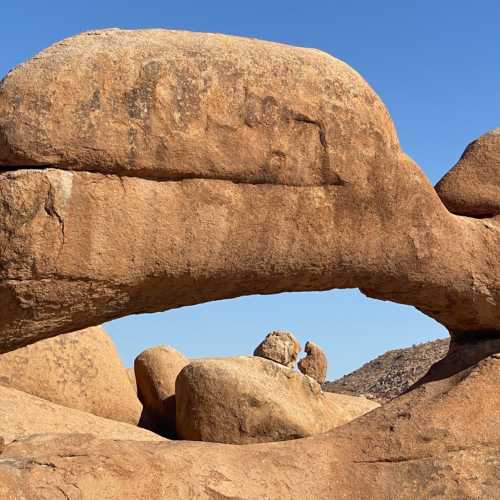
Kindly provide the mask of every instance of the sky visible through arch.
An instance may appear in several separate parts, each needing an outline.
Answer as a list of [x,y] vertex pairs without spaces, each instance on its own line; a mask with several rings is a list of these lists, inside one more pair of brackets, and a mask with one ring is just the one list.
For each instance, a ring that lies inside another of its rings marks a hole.
[[[138,28],[159,27],[223,33],[247,36],[321,49],[345,61],[363,75],[385,102],[395,122],[403,149],[416,160],[434,183],[457,161],[468,142],[500,124],[500,2],[494,0],[470,2],[460,1],[335,1],[255,0],[251,2],[225,1],[98,0],[46,1],[24,0],[16,2],[2,2],[0,13],[0,76],[52,43],[82,31],[107,27]],[[127,364],[145,347],[165,343],[173,345],[191,357],[250,353],[267,331],[273,329],[290,329],[303,342],[311,338],[326,349],[330,362],[329,378],[334,378],[357,367],[385,350],[444,336],[444,328],[411,307],[367,299],[355,290],[316,293],[300,293],[247,297],[205,304],[162,313],[122,318],[106,325]]]

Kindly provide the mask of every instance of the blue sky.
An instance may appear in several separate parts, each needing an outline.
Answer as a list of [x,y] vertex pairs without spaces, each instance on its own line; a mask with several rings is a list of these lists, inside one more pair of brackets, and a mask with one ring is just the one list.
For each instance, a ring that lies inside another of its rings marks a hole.
[[[365,77],[386,103],[396,124],[403,148],[419,163],[434,183],[453,165],[469,142],[488,130],[500,126],[500,2],[492,0],[471,2],[443,0],[397,1],[260,1],[135,1],[119,0],[23,1],[2,3],[0,22],[0,75],[57,40],[90,29],[110,27],[135,28],[160,27],[235,34],[322,49],[347,62]],[[334,378],[357,367],[385,350],[444,336],[445,329],[412,308],[365,298],[358,291],[334,291],[330,292],[254,296],[207,304],[156,314],[122,318],[106,325],[128,366],[143,348],[162,343],[171,344],[191,357],[250,353],[267,331],[273,329],[290,329],[302,342],[311,339],[324,347],[330,359],[329,377]]]

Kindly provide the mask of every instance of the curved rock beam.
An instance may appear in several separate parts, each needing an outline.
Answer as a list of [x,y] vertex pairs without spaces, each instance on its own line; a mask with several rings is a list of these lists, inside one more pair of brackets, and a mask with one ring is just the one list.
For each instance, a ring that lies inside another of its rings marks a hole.
[[321,52],[235,37],[158,30],[144,31],[109,30],[84,34],[58,43],[11,72],[0,85],[0,223],[0,345],[3,352],[51,335],[72,331],[132,313],[151,312],[246,294],[358,287],[372,297],[414,305],[456,333],[497,332],[500,324],[498,248],[500,233],[496,219],[476,220],[450,214],[418,166],[400,150],[394,127],[384,105],[361,77],[345,64]]

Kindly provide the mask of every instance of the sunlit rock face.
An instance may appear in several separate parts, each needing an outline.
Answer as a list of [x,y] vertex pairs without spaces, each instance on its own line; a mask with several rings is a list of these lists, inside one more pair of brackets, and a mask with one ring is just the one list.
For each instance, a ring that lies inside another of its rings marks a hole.
[[252,293],[358,287],[371,296],[414,305],[456,332],[496,331],[500,321],[497,252],[500,235],[497,222],[459,218],[449,214],[419,168],[400,151],[394,128],[385,107],[364,80],[345,64],[319,51],[227,36],[157,30],[133,31],[111,30],[84,34],[58,43],[10,73],[0,86],[0,163],[5,171],[0,177],[0,262],[1,350],[5,351],[40,339],[132,313],[149,312]]
[[1,352],[128,314],[155,311],[253,293],[357,287],[369,296],[414,305],[449,328],[453,335],[451,354],[416,388],[387,405],[325,435],[287,442],[242,446],[200,443],[135,443],[72,433],[36,436],[4,445],[0,462],[0,490],[5,497],[34,497],[42,488],[47,497],[79,495],[94,498],[264,498],[332,498],[341,495],[347,498],[494,498],[499,492],[498,334],[500,322],[499,225],[492,211],[472,219],[474,200],[459,212],[440,188],[445,206],[417,165],[401,151],[392,122],[383,104],[362,78],[347,65],[319,51],[225,36],[156,30],[136,31],[107,30],[80,35],[59,43],[12,71],[0,85],[0,346]]
[[462,215],[481,218],[490,218],[500,215],[500,127],[485,134],[469,145],[456,165],[436,184],[436,189],[443,202],[451,212]]

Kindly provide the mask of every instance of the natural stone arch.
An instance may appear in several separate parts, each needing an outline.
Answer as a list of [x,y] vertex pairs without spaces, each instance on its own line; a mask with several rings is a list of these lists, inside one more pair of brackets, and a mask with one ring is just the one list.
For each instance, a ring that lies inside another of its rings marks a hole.
[[412,304],[455,331],[496,331],[499,319],[496,253],[500,236],[496,223],[458,217],[448,212],[419,168],[401,151],[387,111],[369,86],[348,66],[319,51],[223,36],[161,31],[128,32],[113,30],[84,34],[51,47],[7,76],[0,89],[0,160],[6,172],[0,176],[1,308],[5,312],[0,328],[3,350],[131,313],[155,311],[243,294],[358,287],[370,296]]
[[[0,463],[1,488],[7,497],[43,489],[48,495],[76,488],[88,496],[184,497],[246,498],[281,497],[411,498],[441,494],[448,497],[495,496],[499,486],[493,457],[499,457],[498,358],[485,356],[499,351],[493,335],[498,329],[498,225],[494,219],[478,220],[449,214],[418,167],[400,151],[387,111],[366,83],[345,65],[319,52],[220,36],[179,33],[110,31],[87,34],[58,44],[7,76],[0,88],[0,161],[6,171],[0,178],[0,309],[4,314],[0,326],[2,350],[125,314],[163,309],[247,293],[357,287],[376,297],[414,305],[455,331],[451,354],[420,387],[381,409],[326,436],[262,446],[236,447],[192,443],[138,444],[95,440],[87,436],[35,437],[7,447]],[[231,76],[244,85],[234,95],[226,93]],[[162,74],[162,57],[175,69]],[[86,474],[98,468],[102,474]]]

